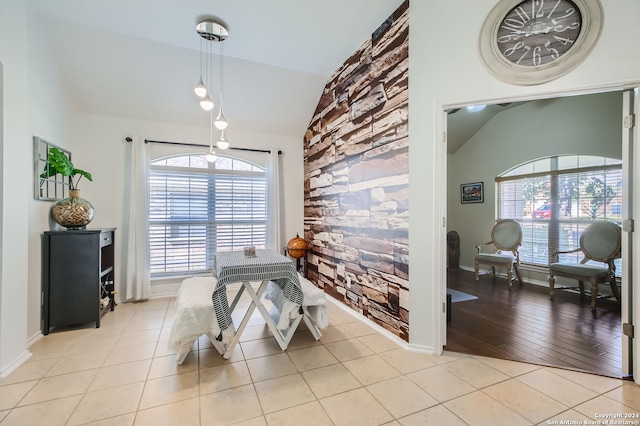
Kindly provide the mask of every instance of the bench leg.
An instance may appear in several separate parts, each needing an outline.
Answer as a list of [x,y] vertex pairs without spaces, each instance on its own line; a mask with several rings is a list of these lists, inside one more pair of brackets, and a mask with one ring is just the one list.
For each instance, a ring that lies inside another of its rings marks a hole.
[[210,341],[214,347],[221,355],[225,353],[225,348],[223,343],[217,340],[215,335],[212,333],[207,333],[207,335]]
[[178,365],[182,365],[185,359],[189,352],[189,349],[185,350],[182,350],[178,353],[176,355],[176,362]]
[[183,343],[179,345],[176,351],[176,345],[173,345],[172,349],[176,352],[176,360],[177,365],[182,365],[184,361],[193,347],[198,338],[199,337],[189,337],[188,340],[183,340],[183,342],[189,342],[187,343]]
[[311,320],[307,312],[306,313],[306,308],[305,306],[304,311],[303,319],[309,330],[312,334],[316,340],[320,340],[322,336],[321,332],[318,328]]
[[479,263],[476,259],[475,264],[475,281],[478,281],[479,279]]

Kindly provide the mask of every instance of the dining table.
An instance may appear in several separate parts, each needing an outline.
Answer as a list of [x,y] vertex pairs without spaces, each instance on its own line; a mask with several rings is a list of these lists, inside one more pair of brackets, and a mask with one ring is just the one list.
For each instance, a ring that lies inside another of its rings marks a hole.
[[[294,262],[285,256],[273,250],[265,249],[255,249],[255,255],[246,255],[243,250],[217,252],[214,256],[213,263],[213,273],[218,280],[212,295],[212,301],[217,321],[221,331],[217,339],[224,344],[215,346],[224,348],[221,354],[225,359],[229,359],[256,308],[260,312],[275,339],[284,351],[291,337],[286,334],[295,332],[290,327],[286,331],[280,329],[262,301],[262,297],[270,281],[279,286],[286,300],[300,307],[300,314],[302,316],[303,294]],[[245,290],[252,300],[238,327],[234,329],[232,314],[238,307],[238,302]],[[227,286],[236,283],[242,283],[231,304],[229,304],[227,296]],[[256,282],[260,283],[256,291],[251,284]],[[222,335],[230,337],[230,341],[226,342]]]

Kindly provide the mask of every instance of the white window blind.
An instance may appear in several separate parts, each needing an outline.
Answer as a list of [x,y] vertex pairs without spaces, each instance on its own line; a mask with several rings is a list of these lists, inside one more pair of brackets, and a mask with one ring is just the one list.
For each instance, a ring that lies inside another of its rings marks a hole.
[[212,166],[200,155],[187,155],[152,161],[149,180],[150,196],[149,222],[150,226],[150,268],[152,278],[186,275],[211,271],[214,252],[241,249],[246,246],[265,247],[266,235],[266,178],[264,169],[241,160],[221,156]]
[[[622,210],[622,173],[620,160],[588,156],[563,156],[545,158],[521,165],[496,178],[498,206],[498,219],[514,219],[519,221],[523,228],[523,239],[520,257],[522,263],[544,266],[555,260],[553,253],[578,248],[581,234],[593,221],[606,219],[620,223]],[[583,257],[581,253],[561,255],[560,262],[579,262]]]

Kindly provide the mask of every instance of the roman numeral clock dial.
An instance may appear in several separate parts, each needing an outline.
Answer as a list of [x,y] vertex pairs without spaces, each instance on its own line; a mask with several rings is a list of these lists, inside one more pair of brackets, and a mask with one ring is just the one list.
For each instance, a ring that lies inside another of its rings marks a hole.
[[602,10],[599,0],[502,0],[494,8],[485,20],[480,37],[480,52],[483,63],[489,72],[499,79],[512,84],[527,85],[541,84],[566,74],[582,62],[593,47],[599,37],[603,21]]
[[571,49],[580,34],[582,20],[580,12],[573,2],[568,0],[545,1],[541,0],[529,0],[522,3],[508,13],[503,20],[498,30],[497,39],[498,49],[506,59],[516,64],[526,66],[537,66],[557,60]]

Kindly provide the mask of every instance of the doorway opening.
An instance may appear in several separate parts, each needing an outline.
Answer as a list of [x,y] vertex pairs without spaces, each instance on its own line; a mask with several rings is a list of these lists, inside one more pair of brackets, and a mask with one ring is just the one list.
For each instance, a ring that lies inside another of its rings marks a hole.
[[[489,105],[479,111],[469,111],[463,107],[447,109],[447,126],[448,161],[447,191],[457,191],[470,182],[484,182],[483,202],[471,204],[452,202],[457,197],[448,197],[447,216],[448,231],[457,231],[460,243],[460,260],[458,268],[447,269],[447,287],[477,298],[451,303],[451,320],[446,327],[446,350],[577,370],[614,377],[623,377],[623,358],[627,357],[621,332],[622,312],[616,300],[609,298],[599,300],[595,314],[591,312],[588,295],[584,300],[578,293],[556,291],[555,300],[550,301],[546,268],[522,263],[520,270],[524,284],[514,283],[510,288],[505,277],[482,276],[475,282],[473,263],[477,245],[490,240],[492,227],[497,217],[494,179],[506,170],[536,158],[566,154],[597,155],[623,160],[622,91]],[[630,302],[623,298],[622,305]]]

